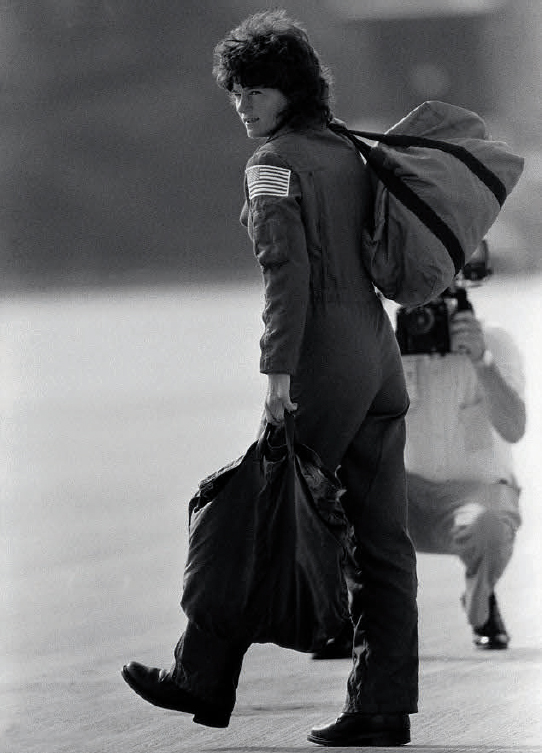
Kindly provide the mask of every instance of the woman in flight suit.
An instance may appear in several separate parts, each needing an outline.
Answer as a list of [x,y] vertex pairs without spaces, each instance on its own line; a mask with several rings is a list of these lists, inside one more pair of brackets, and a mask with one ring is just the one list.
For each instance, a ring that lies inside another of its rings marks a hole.
[[[264,410],[267,422],[281,424],[286,410],[295,412],[296,440],[313,448],[330,470],[338,472],[346,491],[341,500],[357,537],[348,574],[354,635],[353,666],[348,679],[344,711],[331,725],[311,730],[308,740],[325,745],[402,745],[410,740],[408,715],[417,711],[417,626],[415,554],[406,530],[407,508],[403,457],[408,399],[399,352],[393,329],[361,261],[362,230],[370,209],[370,190],[363,160],[347,139],[334,131],[329,104],[329,79],[303,29],[278,10],[253,14],[216,47],[214,71],[218,84],[229,93],[250,138],[265,139],[248,162],[245,173],[245,202],[240,220],[247,226],[263,276],[265,291],[260,369],[269,378]],[[173,670],[150,669],[133,661],[122,671],[127,682],[150,703],[196,714],[195,721],[226,727],[235,702],[235,691],[246,646],[221,645],[189,623],[176,649]]]

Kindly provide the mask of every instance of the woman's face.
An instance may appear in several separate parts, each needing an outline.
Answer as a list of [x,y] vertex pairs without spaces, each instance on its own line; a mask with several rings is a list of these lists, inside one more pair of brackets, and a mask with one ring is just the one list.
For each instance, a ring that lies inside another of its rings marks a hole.
[[281,124],[281,117],[288,104],[287,98],[279,89],[263,87],[247,87],[235,86],[232,91],[232,98],[237,112],[245,126],[249,138],[259,138],[271,135]]

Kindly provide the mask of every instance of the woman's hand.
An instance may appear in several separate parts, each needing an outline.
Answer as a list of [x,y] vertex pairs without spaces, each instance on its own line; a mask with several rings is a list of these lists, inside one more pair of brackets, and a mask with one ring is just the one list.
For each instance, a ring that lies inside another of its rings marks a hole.
[[280,425],[284,420],[284,415],[285,411],[292,412],[297,409],[297,404],[293,403],[290,398],[290,374],[268,374],[268,382],[267,393],[265,401],[265,416],[267,421],[274,425]]

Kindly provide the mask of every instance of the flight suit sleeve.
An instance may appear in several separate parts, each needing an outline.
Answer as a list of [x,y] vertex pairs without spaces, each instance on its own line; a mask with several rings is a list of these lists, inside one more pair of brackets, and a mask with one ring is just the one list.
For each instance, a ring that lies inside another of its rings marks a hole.
[[246,203],[243,213],[253,245],[255,255],[260,265],[264,279],[265,301],[263,314],[264,332],[260,342],[261,353],[260,368],[261,373],[295,373],[304,332],[309,298],[310,268],[304,227],[301,211],[301,192],[299,180],[295,173],[274,153],[256,152],[247,165],[244,182]]

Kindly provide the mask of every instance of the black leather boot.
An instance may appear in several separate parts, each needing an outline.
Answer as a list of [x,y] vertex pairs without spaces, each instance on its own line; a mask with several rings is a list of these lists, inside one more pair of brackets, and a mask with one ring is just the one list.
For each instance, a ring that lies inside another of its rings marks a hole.
[[167,709],[192,714],[194,722],[211,727],[228,727],[231,711],[223,709],[195,697],[188,691],[178,686],[173,680],[171,671],[163,669],[151,668],[137,662],[131,662],[123,667],[122,676],[129,686],[141,697],[148,702],[156,706]]
[[400,746],[410,742],[410,722],[408,714],[377,714],[343,713],[333,723],[326,726],[312,729],[307,739],[311,742],[325,746],[345,747],[350,746],[374,746],[385,747]]

